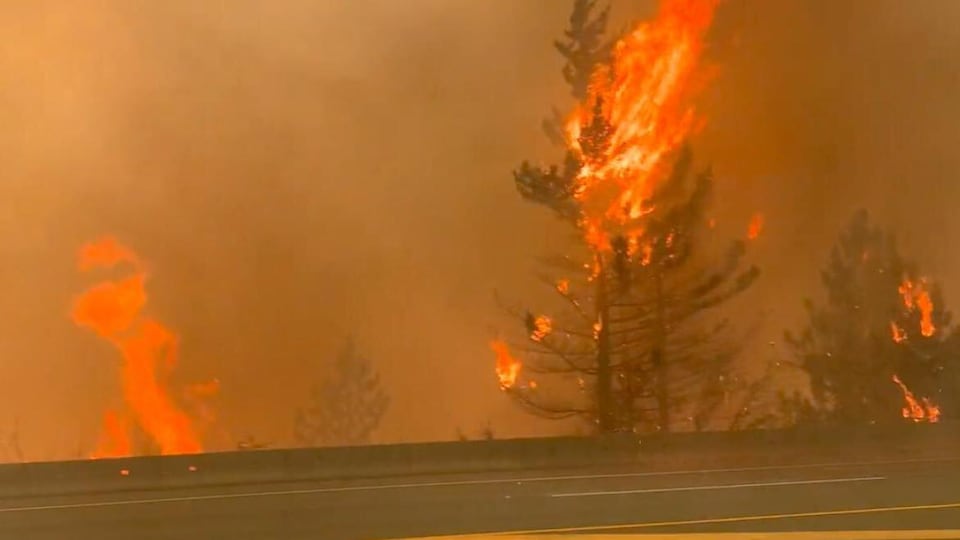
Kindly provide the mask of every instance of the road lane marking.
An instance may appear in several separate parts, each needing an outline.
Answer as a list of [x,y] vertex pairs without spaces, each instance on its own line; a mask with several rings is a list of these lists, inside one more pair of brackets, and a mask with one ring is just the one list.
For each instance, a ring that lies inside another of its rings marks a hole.
[[[842,531],[738,532],[698,533],[621,533],[576,535],[576,540],[754,540],[955,540],[960,538],[960,530],[875,530],[861,531]],[[570,534],[557,534],[529,536],[525,535],[511,536],[516,540],[570,540]],[[450,540],[463,538],[463,535],[397,539],[394,540]],[[479,539],[503,538],[498,532],[484,535],[470,535]]]
[[612,531],[628,531],[634,529],[639,529],[718,524],[823,517],[931,510],[960,509],[960,501],[951,503],[920,505],[864,508],[809,512],[752,515],[690,520],[682,520],[610,525],[568,527],[507,531],[426,537],[420,540],[425,540],[445,538],[480,538],[495,536],[539,535],[558,533],[586,533]]
[[561,493],[549,494],[553,498],[568,497],[602,496],[613,495],[657,493],[699,491],[783,486],[860,482],[886,480],[886,477],[877,476],[869,477],[837,478],[810,480],[800,480],[752,483],[708,485],[642,489]]
[[[329,487],[289,490],[261,491],[173,497],[99,501],[93,502],[12,507],[0,507],[0,513],[87,508],[181,502],[224,500],[243,498],[268,497],[353,492],[481,485],[536,483],[627,478],[641,478],[787,470],[798,470],[827,468],[861,467],[891,465],[903,465],[927,463],[950,463],[960,461],[960,458],[920,458],[904,460],[884,460],[857,462],[843,462],[746,467],[621,473],[517,477],[427,482],[417,482]],[[85,495],[49,495],[48,498],[63,499]],[[191,485],[177,488],[165,488],[172,490],[190,490]],[[201,489],[206,486],[194,486]]]

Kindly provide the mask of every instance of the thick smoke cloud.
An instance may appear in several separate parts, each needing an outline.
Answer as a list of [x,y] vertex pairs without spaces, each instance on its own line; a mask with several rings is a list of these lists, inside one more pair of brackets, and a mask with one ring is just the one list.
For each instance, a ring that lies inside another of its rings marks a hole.
[[[494,287],[510,298],[537,301],[534,257],[552,245],[553,221],[515,196],[508,170],[525,157],[553,157],[537,126],[550,105],[567,103],[550,41],[565,22],[568,2],[377,0],[342,2],[193,2],[109,1],[79,4],[51,0],[0,5],[0,323],[0,433],[18,418],[29,459],[66,458],[94,442],[101,410],[117,396],[117,354],[72,326],[66,314],[71,298],[89,282],[73,268],[76,247],[101,233],[114,233],[150,262],[151,310],[182,337],[184,377],[221,379],[220,414],[229,435],[289,444],[293,410],[348,333],[379,363],[394,401],[380,434],[383,441],[453,438],[457,428],[476,433],[489,423],[499,435],[546,433],[558,428],[526,418],[499,394],[486,341],[494,327],[509,324],[491,300]],[[960,157],[951,147],[959,132],[960,58],[954,56],[960,33],[951,23],[960,7],[947,0],[910,4],[895,0],[849,2],[728,0],[720,9],[711,54],[721,71],[701,104],[711,123],[695,143],[699,161],[712,164],[721,181],[720,218],[733,234],[741,234],[752,211],[763,210],[768,225],[755,254],[766,275],[736,316],[769,319],[756,339],[774,340],[795,321],[801,296],[815,292],[817,271],[836,232],[854,207],[866,205],[899,231],[907,250],[947,284],[960,276],[960,259],[947,247],[959,231],[948,218]],[[617,24],[651,13],[652,2],[618,2]],[[960,284],[947,289],[948,299],[960,302]]]

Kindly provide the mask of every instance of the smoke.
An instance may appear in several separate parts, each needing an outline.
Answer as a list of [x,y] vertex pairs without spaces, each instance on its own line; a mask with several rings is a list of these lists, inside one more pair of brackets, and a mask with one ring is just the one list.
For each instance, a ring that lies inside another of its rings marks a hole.
[[[302,403],[314,374],[321,376],[347,334],[379,365],[393,401],[380,440],[447,439],[491,425],[497,436],[555,430],[522,415],[500,393],[487,344],[491,327],[511,324],[494,305],[491,292],[532,303],[538,299],[534,258],[555,246],[551,217],[517,200],[508,171],[523,158],[555,157],[538,128],[550,105],[569,106],[550,42],[566,22],[568,2],[377,0],[342,2],[197,2],[105,1],[76,5],[52,0],[0,5],[0,186],[0,333],[0,391],[4,397],[0,427],[19,415],[22,445],[29,459],[66,457],[94,445],[102,411],[118,391],[112,352],[72,326],[66,310],[84,284],[72,264],[78,246],[105,233],[115,234],[150,266],[152,311],[180,332],[185,379],[221,381],[220,417],[236,440],[248,435],[277,444],[290,443],[294,407]],[[721,190],[719,223],[742,235],[755,211],[766,217],[755,255],[765,274],[741,315],[769,319],[757,340],[776,339],[796,318],[800,297],[816,292],[817,272],[835,235],[853,208],[866,205],[899,231],[906,250],[934,277],[946,280],[948,300],[960,303],[960,257],[942,246],[959,231],[946,217],[960,158],[949,146],[958,134],[960,60],[952,54],[959,30],[948,23],[960,8],[948,0],[908,4],[895,0],[853,2],[728,0],[719,8],[711,56],[721,71],[701,103],[711,123],[694,144],[698,161],[713,164]],[[653,3],[616,2],[617,25],[650,12]]]
[[818,293],[819,267],[825,262],[829,248],[856,208],[869,208],[877,222],[897,230],[904,253],[917,259],[924,271],[945,282],[948,303],[960,302],[960,259],[947,246],[960,230],[948,220],[960,158],[950,144],[960,133],[960,110],[955,97],[960,86],[960,60],[952,52],[960,31],[945,22],[960,13],[960,6],[946,0],[908,5],[894,0],[845,2],[809,1],[759,2],[728,1],[716,26],[715,46],[722,72],[705,104],[712,122],[699,147],[712,163],[725,191],[719,197],[742,214],[755,206],[766,214],[765,236],[757,254],[765,274],[756,296],[770,317],[769,339],[777,339],[780,330],[799,314],[799,297]]

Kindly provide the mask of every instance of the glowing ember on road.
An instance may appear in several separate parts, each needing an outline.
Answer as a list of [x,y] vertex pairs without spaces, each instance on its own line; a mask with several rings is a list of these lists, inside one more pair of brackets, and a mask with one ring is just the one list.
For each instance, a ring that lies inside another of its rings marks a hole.
[[108,269],[124,263],[133,267],[133,275],[117,280],[107,280],[91,287],[75,299],[71,316],[77,325],[91,330],[117,348],[122,356],[121,375],[122,393],[130,417],[110,410],[105,416],[101,440],[93,457],[117,457],[131,455],[130,429],[134,424],[145,433],[163,454],[199,453],[202,449],[195,423],[167,392],[166,382],[177,361],[177,337],[167,328],[142,314],[147,301],[145,286],[146,276],[136,255],[110,237],[84,246],[80,251],[78,265],[80,270]]

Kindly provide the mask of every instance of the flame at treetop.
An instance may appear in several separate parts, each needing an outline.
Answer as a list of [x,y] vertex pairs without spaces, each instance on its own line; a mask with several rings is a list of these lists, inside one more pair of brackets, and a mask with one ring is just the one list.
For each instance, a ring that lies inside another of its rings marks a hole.
[[920,326],[921,334],[926,337],[930,337],[935,333],[936,329],[932,319],[933,315],[933,303],[929,293],[926,287],[926,282],[922,279],[917,282],[905,278],[898,289],[905,305],[910,311],[918,310],[920,313]]
[[503,341],[498,339],[491,342],[490,346],[496,356],[496,372],[502,389],[506,390],[511,388],[516,384],[522,364],[516,359],[512,355],[507,344]]
[[893,382],[900,388],[904,395],[905,404],[902,410],[902,416],[915,422],[926,422],[935,423],[939,421],[940,412],[940,408],[927,398],[922,398],[918,401],[914,395],[899,378],[895,373],[892,378]]
[[[597,253],[611,250],[611,237],[624,233],[630,241],[631,253],[640,252],[646,265],[652,259],[652,246],[637,246],[636,236],[644,230],[638,220],[651,211],[650,199],[658,185],[670,173],[670,158],[682,143],[704,123],[696,115],[692,100],[704,80],[697,80],[704,40],[719,0],[661,0],[658,13],[652,21],[641,23],[616,43],[608,63],[595,66],[586,99],[575,107],[565,125],[566,143],[581,165],[574,178],[574,197],[579,207],[580,225],[588,244]],[[502,388],[513,387],[521,363],[512,357],[503,342],[494,341],[490,344],[497,356],[497,372]],[[602,269],[597,257],[585,266],[592,281]],[[555,286],[562,295],[568,295],[569,283],[565,279]],[[533,332],[530,339],[539,340],[546,334]]]
[[[692,97],[699,88],[696,78],[705,35],[711,23],[718,0],[662,0],[656,19],[641,24],[615,44],[610,63],[597,66],[593,74],[587,98],[574,111],[566,125],[567,144],[581,161],[574,192],[581,209],[581,224],[588,243],[598,251],[609,250],[611,237],[618,232],[638,232],[636,220],[650,211],[649,200],[657,185],[669,172],[667,158],[701,123],[692,104]],[[597,111],[607,126],[601,148],[594,148],[595,142],[583,138],[586,133],[597,128]]]
[[534,341],[541,341],[552,332],[552,320],[548,317],[544,315],[540,315],[535,318],[533,322],[533,328],[529,337]]
[[126,413],[108,411],[105,415],[101,439],[92,457],[118,457],[131,455],[130,428],[135,424],[157,445],[162,454],[193,453],[203,451],[196,424],[169,394],[166,387],[167,379],[177,362],[177,338],[169,329],[142,314],[147,298],[145,288],[146,274],[137,256],[112,238],[105,238],[82,247],[79,253],[78,266],[81,271],[112,268],[124,263],[133,267],[133,273],[125,278],[104,281],[91,287],[75,299],[71,316],[77,325],[91,330],[117,348],[122,357],[121,384]]

